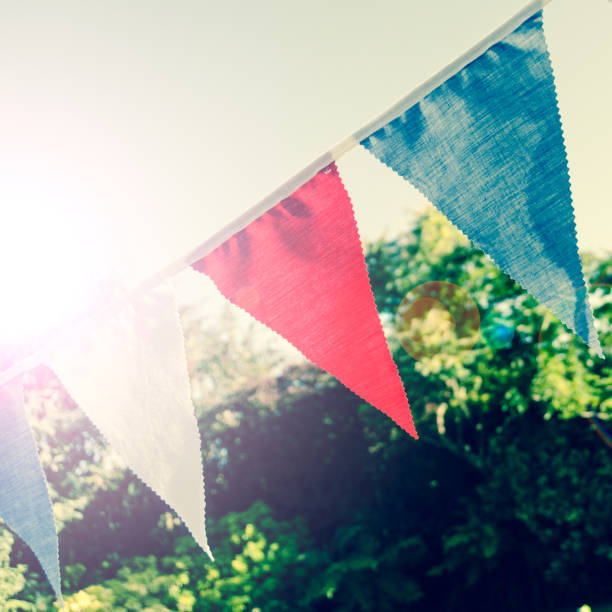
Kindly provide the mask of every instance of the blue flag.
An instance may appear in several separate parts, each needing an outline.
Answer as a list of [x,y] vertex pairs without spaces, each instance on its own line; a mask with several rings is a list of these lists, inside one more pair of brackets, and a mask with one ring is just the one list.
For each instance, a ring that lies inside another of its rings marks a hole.
[[375,156],[415,186],[503,270],[601,355],[601,350],[594,326],[578,252],[568,169],[552,70],[542,27],[541,10],[398,117],[361,142]]
[[39,460],[36,445],[24,412],[21,382],[17,384],[0,388],[0,516],[12,531],[28,544],[39,560],[57,597],[61,600],[60,574],[58,554],[58,543],[52,509],[43,472]]

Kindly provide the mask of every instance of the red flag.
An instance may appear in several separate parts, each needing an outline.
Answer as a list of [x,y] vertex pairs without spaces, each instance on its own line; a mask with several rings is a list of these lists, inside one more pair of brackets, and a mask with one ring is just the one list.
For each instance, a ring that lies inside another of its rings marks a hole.
[[412,436],[417,437],[405,392],[386,342],[372,293],[352,206],[335,165],[331,164],[288,197],[225,242],[214,251],[194,264],[195,269],[210,276],[224,296],[293,344],[306,358],[335,377],[359,396],[389,416]]

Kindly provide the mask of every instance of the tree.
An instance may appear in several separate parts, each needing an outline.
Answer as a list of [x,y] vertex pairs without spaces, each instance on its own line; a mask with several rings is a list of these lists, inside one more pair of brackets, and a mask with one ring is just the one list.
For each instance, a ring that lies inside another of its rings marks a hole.
[[[305,363],[285,363],[281,353],[264,354],[265,336],[233,324],[228,313],[217,330],[205,329],[193,312],[183,317],[205,461],[208,527],[217,562],[209,563],[165,505],[129,474],[48,374],[39,369],[30,383],[29,404],[62,531],[60,541],[67,601],[81,610],[386,610],[545,609],[612,598],[612,535],[608,509],[612,506],[612,452],[595,434],[585,417],[612,418],[610,365],[595,356],[435,212],[421,217],[415,229],[397,239],[370,245],[367,260],[377,304],[414,413],[420,440],[415,442],[378,411],[366,405],[330,377]],[[612,261],[584,257],[603,347],[612,345]],[[29,551],[20,544],[13,547],[12,562],[31,566],[19,599],[51,602]],[[420,294],[415,288],[438,282],[433,294]],[[414,308],[407,296],[426,298]],[[410,356],[417,342],[427,349]]]

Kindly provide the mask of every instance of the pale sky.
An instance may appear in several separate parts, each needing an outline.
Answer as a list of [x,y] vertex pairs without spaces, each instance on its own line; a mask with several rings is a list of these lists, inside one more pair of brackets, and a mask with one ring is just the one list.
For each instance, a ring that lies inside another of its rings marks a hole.
[[[75,306],[89,287],[112,269],[128,287],[192,249],[322,153],[373,118],[496,28],[525,4],[524,0],[409,1],[322,0],[237,2],[121,0],[36,2],[0,0],[0,207],[0,269],[4,283],[3,296],[21,296],[1,319],[53,310],[53,294],[68,295]],[[612,2],[605,0],[553,0],[545,11],[545,28],[554,65],[570,166],[580,247],[598,251],[610,248],[612,144]],[[340,160],[339,167],[354,202],[362,236],[369,239],[404,226],[422,202],[414,190],[363,151],[357,150]]]

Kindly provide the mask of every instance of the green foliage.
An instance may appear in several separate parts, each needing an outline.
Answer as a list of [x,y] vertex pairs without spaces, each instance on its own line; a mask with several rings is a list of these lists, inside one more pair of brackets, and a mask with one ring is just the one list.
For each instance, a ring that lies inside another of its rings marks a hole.
[[[612,261],[584,257],[602,346],[609,358],[602,361],[436,213],[424,216],[413,231],[394,241],[372,244],[366,260],[385,329],[412,405],[420,440],[415,443],[386,417],[361,401],[319,370],[306,365],[284,365],[282,354],[266,351],[266,341],[225,314],[217,329],[206,329],[194,312],[183,313],[189,360],[206,468],[208,529],[216,561],[210,561],[195,545],[180,523],[153,494],[128,472],[46,370],[36,371],[29,382],[29,405],[60,528],[63,582],[68,610],[377,611],[547,610],[562,607],[576,608],[587,599],[596,611],[598,601],[612,600],[612,451],[593,431],[586,416],[612,425]],[[0,610],[30,602],[39,610],[55,609],[35,559],[24,545],[0,533]],[[403,299],[416,288],[434,280],[457,285],[459,292],[438,291],[433,297],[451,300],[451,318],[438,309],[401,326],[410,305]],[[480,330],[469,342],[454,342],[462,307],[473,300],[479,312]],[[424,343],[427,350],[413,351],[414,342]],[[411,353],[403,349],[411,332]]]
[[5,611],[30,610],[36,609],[30,603],[13,598],[14,596],[21,592],[25,585],[25,579],[24,575],[27,568],[22,563],[15,566],[10,566],[10,554],[13,542],[13,536],[7,529],[0,524],[0,609]]
[[173,610],[188,611],[209,610],[223,612],[241,612],[258,608],[279,611],[309,608],[288,604],[296,598],[296,585],[308,579],[317,558],[316,553],[306,554],[304,526],[298,521],[280,522],[274,519],[270,510],[262,502],[256,502],[249,510],[238,513],[231,513],[209,527],[210,535],[219,542],[216,548],[216,562],[211,562],[187,535],[175,538],[173,554],[158,558],[152,555],[121,561],[115,577],[100,584],[87,587],[65,598],[67,610],[90,610],[111,611],[148,610],[158,612]]
[[417,601],[423,597],[423,593],[417,581],[406,575],[406,570],[414,567],[423,558],[426,548],[424,541],[418,536],[408,537],[386,547],[383,541],[364,524],[357,524],[339,528],[334,535],[328,554],[329,558],[324,571],[312,580],[309,592],[314,601],[322,597],[333,600],[335,610],[378,610],[382,611],[393,610]]

